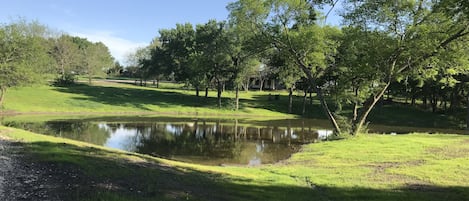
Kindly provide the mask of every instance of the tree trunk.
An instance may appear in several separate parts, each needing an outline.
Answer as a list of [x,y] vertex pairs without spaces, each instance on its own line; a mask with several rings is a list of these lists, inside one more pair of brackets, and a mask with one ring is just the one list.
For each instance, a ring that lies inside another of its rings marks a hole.
[[250,84],[249,79],[247,82],[243,83],[244,87],[244,89],[247,93],[249,90],[249,84],[250,86],[249,82]]
[[195,86],[196,92],[196,96],[199,97],[199,92],[200,90],[198,86],[196,88]]
[[292,112],[293,96],[293,87],[290,87],[289,90],[289,98],[288,113],[291,114]]
[[302,115],[305,115],[306,111],[306,106],[307,98],[308,90],[304,90],[303,100],[303,104]]
[[[357,121],[358,115],[358,111],[359,107],[358,106],[358,102],[356,101],[354,101],[353,116],[352,121],[355,122]],[[358,97],[358,93],[359,91],[358,86],[355,90],[354,88],[355,93],[355,97]]]
[[322,89],[316,84],[316,81],[308,67],[300,60],[298,60],[298,64],[301,69],[306,75],[309,81],[309,82],[316,92],[317,96],[326,115],[328,119],[331,123],[336,133],[336,134],[340,134],[342,132],[339,125],[329,107],[322,93]]
[[438,103],[437,99],[437,95],[435,94],[432,95],[431,104],[432,108],[432,112],[435,113],[437,112],[437,105],[438,107],[437,103]]
[[61,66],[62,81],[66,80],[65,79],[65,67],[62,61]]
[[239,88],[237,85],[236,87],[235,91],[236,89],[235,98],[235,110],[238,111],[239,107]]
[[221,98],[222,92],[222,85],[220,81],[218,81],[217,84],[217,91],[218,107],[221,108],[222,106],[222,102]]
[[449,109],[450,111],[454,111],[456,103],[456,98],[455,98],[457,95],[457,87],[453,89],[450,95],[450,104]]
[[422,100],[424,109],[427,110],[428,109],[427,96],[424,96]]
[[384,86],[378,94],[378,95],[370,97],[370,99],[365,103],[363,108],[361,108],[365,111],[357,118],[358,122],[353,122],[353,135],[357,136],[362,129],[362,128],[369,114],[376,104],[383,96],[389,86],[391,82],[390,79],[389,79],[385,86]]
[[352,121],[355,122],[357,121],[358,115],[358,107],[359,109],[358,104],[357,102],[354,102],[353,115]]
[[309,105],[312,105],[313,104],[312,91],[310,87],[309,91],[310,89],[309,94]]
[[320,101],[322,107],[329,120],[332,124],[336,133],[336,134],[340,134],[342,132],[338,123],[330,109],[322,93],[322,89],[314,84],[313,85],[316,89],[316,93]]
[[466,130],[469,130],[469,91],[467,95],[466,94],[467,109],[466,124]]
[[263,90],[264,80],[262,79],[260,79],[260,84],[259,91],[262,91]]
[[4,108],[3,107],[3,104],[6,92],[6,87],[1,86],[0,89],[0,109]]
[[205,98],[209,98],[208,97],[209,88],[207,87],[205,87]]
[[160,80],[158,79],[156,79],[156,88],[160,88],[159,87]]

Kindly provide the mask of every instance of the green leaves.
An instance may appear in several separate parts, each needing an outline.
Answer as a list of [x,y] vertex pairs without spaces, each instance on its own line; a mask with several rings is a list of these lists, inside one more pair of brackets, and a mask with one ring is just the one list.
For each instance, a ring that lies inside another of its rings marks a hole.
[[43,36],[45,36],[47,28],[44,26],[36,22],[27,22],[23,20],[16,22],[0,26],[0,86],[4,88],[27,85],[42,81],[42,77],[48,69],[50,62],[45,46],[46,40]]

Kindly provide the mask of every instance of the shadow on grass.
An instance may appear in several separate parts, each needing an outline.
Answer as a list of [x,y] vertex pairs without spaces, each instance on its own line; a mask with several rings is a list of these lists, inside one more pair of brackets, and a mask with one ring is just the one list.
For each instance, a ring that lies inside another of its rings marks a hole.
[[[74,98],[80,100],[87,100],[113,106],[134,107],[146,111],[153,111],[147,105],[155,105],[168,108],[180,106],[193,107],[200,107],[213,109],[217,109],[217,99],[214,97],[198,97],[194,95],[180,93],[176,91],[167,91],[155,90],[147,88],[122,88],[110,86],[91,86],[84,84],[73,85],[75,86],[57,88],[58,91],[69,93],[85,95],[85,97]],[[409,106],[404,106],[397,104],[376,106],[367,120],[373,124],[384,124],[386,125],[435,128],[461,128],[461,120],[451,115],[437,114],[427,111],[420,110]],[[240,109],[247,108],[265,109],[271,111],[288,114],[288,95],[279,95],[277,100],[272,96],[268,94],[255,94],[251,100],[244,99],[240,100]],[[316,99],[311,106],[307,101],[306,108],[306,112],[303,116],[303,98],[299,96],[294,96],[293,103],[292,114],[308,118],[319,119],[326,119],[323,111]],[[222,98],[223,105],[223,109],[234,109],[234,100],[229,98]],[[351,117],[351,108],[344,108],[343,115]]]
[[104,104],[115,106],[132,106],[144,110],[151,111],[144,105],[153,104],[162,107],[184,106],[193,107],[216,107],[216,98],[209,98],[199,97],[173,92],[166,92],[154,90],[150,90],[147,88],[121,88],[109,86],[91,86],[84,84],[78,84],[68,87],[57,88],[58,91],[66,93],[79,94],[86,96],[82,98],[74,98],[80,100],[89,100]]
[[[266,95],[254,95],[252,100],[243,100],[241,103],[243,106],[257,108],[261,108],[269,110],[283,113],[288,114],[289,99],[288,95],[277,95],[277,100],[274,95],[264,94]],[[322,119],[326,119],[322,109],[319,104],[315,102],[311,105],[307,100],[305,107],[305,114],[303,114],[303,98],[298,96],[294,96],[293,99],[292,110],[291,114],[294,114],[299,116],[303,116],[309,118]]]
[[[251,179],[198,171],[193,169],[181,167],[174,167],[149,159],[129,153],[118,153],[94,148],[84,147],[60,143],[38,142],[25,145],[35,162],[52,170],[53,175],[42,174],[50,178],[43,181],[56,182],[52,185],[47,183],[43,185],[52,187],[53,196],[65,200],[216,200],[270,200],[274,201],[291,200],[322,200],[326,201],[335,200],[364,200],[383,201],[446,200],[469,200],[469,187],[442,187],[427,185],[410,185],[395,189],[387,189],[383,190],[357,187],[351,188],[340,188],[327,186],[307,185],[292,186],[279,184],[275,186],[274,181],[255,181]],[[124,156],[131,156],[134,160],[121,159]],[[304,180],[298,178],[299,184],[305,184]],[[62,174],[62,172],[71,172],[74,174]],[[249,168],[239,171],[249,171]],[[314,178],[310,179],[314,182]]]
[[[292,200],[308,200],[316,195],[309,187],[287,186],[271,186],[266,182],[255,185],[257,183],[249,179],[239,178],[230,179],[225,175],[203,172],[188,168],[174,167],[149,159],[145,161],[140,157],[130,153],[118,153],[97,149],[59,143],[39,142],[27,144],[37,162],[46,167],[59,167],[53,171],[58,173],[51,176],[61,178],[52,178],[47,181],[61,181],[65,183],[45,184],[43,185],[56,186],[60,189],[53,189],[54,197],[60,197],[60,200]],[[140,160],[134,161],[121,159],[127,155]],[[61,174],[62,171],[76,173],[71,175],[67,174]],[[65,189],[71,185],[73,189]]]
[[[146,87],[138,88],[122,88],[110,86],[92,86],[85,84],[77,84],[72,86],[56,88],[60,92],[84,95],[86,97],[73,98],[79,100],[87,100],[114,106],[131,106],[142,110],[151,111],[146,105],[157,105],[161,107],[174,107],[178,106],[195,107],[200,107],[217,109],[217,99],[214,97],[198,97],[194,95],[190,95],[177,92],[171,92],[151,89]],[[253,100],[240,100],[241,111],[244,108],[258,108],[288,114],[288,96],[280,96],[280,100],[269,100],[269,95],[256,95]],[[317,104],[311,105],[307,104],[307,110],[308,117],[317,118],[325,118]],[[302,115],[302,103],[299,97],[295,97],[295,101],[293,109],[293,114]],[[222,97],[223,109],[234,109],[234,99]],[[133,85],[131,83],[126,84]]]
[[447,128],[460,129],[464,121],[450,114],[440,114],[427,111],[406,105],[395,103],[395,104],[379,106],[375,108],[372,112],[369,117],[372,123],[376,123],[389,125],[400,126],[422,127],[433,128]]

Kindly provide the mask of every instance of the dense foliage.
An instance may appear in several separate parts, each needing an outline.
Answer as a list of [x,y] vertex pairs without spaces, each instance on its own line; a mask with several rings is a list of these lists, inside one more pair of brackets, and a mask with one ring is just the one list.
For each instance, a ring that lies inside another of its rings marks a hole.
[[211,20],[204,24],[177,24],[175,28],[159,30],[159,35],[150,44],[129,55],[129,66],[125,69],[113,60],[104,44],[90,42],[86,39],[61,34],[57,37],[50,36],[41,25],[22,23],[1,26],[2,47],[1,80],[2,98],[7,88],[34,82],[36,75],[41,75],[40,71],[49,71],[53,68],[58,75],[59,84],[73,81],[74,75],[87,75],[90,81],[93,76],[105,71],[114,75],[122,73],[141,79],[141,85],[145,81],[166,79],[184,83],[195,89],[197,97],[204,88],[206,98],[210,87],[217,91],[218,107],[231,104],[222,102],[222,91],[229,89],[237,91],[233,110],[239,108],[239,89],[289,89],[288,111],[292,113],[294,90],[303,91],[303,115],[305,111],[307,93],[315,93],[327,117],[337,133],[357,134],[363,131],[372,110],[386,96],[388,102],[392,102],[392,98],[405,100],[413,105],[419,104],[436,112],[440,110],[453,110],[469,103],[469,88],[467,84],[469,64],[468,42],[469,38],[469,6],[465,1],[449,0],[406,0],[400,1],[350,0],[344,1],[342,6],[343,26],[335,27],[324,25],[321,20],[325,17],[318,10],[325,5],[336,5],[338,1],[264,0],[239,0],[226,6],[230,13],[227,21]]
[[113,59],[109,52],[108,48],[102,43],[93,43],[84,38],[74,37],[65,34],[53,32],[46,26],[34,21],[31,22],[21,19],[16,21],[0,25],[0,107],[2,107],[7,88],[29,85],[37,83],[44,83],[52,77],[56,77],[55,84],[66,85],[73,83],[76,75],[87,75],[91,83],[91,77],[102,74],[113,65]]
[[223,89],[227,86],[238,91],[240,86],[249,89],[251,79],[258,80],[261,90],[268,79],[275,80],[290,91],[289,112],[291,112],[293,90],[301,88],[305,94],[315,92],[326,115],[337,132],[357,134],[363,130],[369,114],[386,93],[398,97],[410,98],[414,105],[417,99],[423,100],[424,107],[430,104],[436,113],[438,103],[446,106],[446,102],[451,102],[451,108],[461,105],[468,90],[465,83],[468,66],[468,25],[467,4],[449,0],[443,1],[410,0],[406,1],[359,1],[351,0],[344,2],[343,9],[344,24],[341,28],[322,25],[320,21],[322,17],[317,8],[329,3],[335,5],[335,1],[272,0],[268,1],[250,0],[239,0],[227,6],[230,14],[228,23],[211,21],[204,25],[197,25],[195,29],[191,24],[178,24],[175,29],[160,30],[159,45],[153,48],[150,59],[141,62],[146,69],[153,69],[153,73],[167,75],[174,74],[177,81],[186,82],[195,88],[198,94],[200,88],[213,86],[217,89],[219,100]]

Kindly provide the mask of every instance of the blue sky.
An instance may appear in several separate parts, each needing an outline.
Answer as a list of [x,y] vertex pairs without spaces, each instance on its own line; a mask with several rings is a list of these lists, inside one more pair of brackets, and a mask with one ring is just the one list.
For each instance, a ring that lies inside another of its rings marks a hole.
[[189,22],[193,24],[205,23],[210,19],[223,20],[227,18],[228,12],[225,5],[235,0],[0,0],[0,22],[5,23],[20,17],[26,18],[28,20],[36,20],[54,29],[76,36],[85,37],[94,42],[100,41],[106,44],[110,49],[113,56],[121,62],[125,62],[125,55],[139,47],[146,46],[151,40],[157,36],[158,30],[166,28],[174,28],[176,23],[182,23]]

